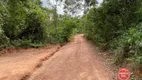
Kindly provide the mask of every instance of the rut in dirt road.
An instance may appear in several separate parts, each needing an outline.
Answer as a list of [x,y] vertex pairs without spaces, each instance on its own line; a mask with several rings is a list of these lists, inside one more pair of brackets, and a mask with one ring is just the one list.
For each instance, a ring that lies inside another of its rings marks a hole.
[[43,63],[42,67],[37,70],[32,74],[28,80],[114,80],[112,79],[113,75],[113,72],[106,67],[101,60],[100,61],[96,55],[95,56],[94,48],[83,38],[83,34],[76,35],[74,41],[69,43],[63,47],[52,57],[48,60]]

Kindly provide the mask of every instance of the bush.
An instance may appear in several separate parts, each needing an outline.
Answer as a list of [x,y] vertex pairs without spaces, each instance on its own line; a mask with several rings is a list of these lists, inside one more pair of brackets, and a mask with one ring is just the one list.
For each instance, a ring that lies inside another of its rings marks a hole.
[[48,33],[46,42],[49,43],[54,43],[52,44],[58,43],[62,43],[67,40],[64,39],[66,39],[66,35],[63,34],[63,27],[59,27],[55,28],[51,27],[53,28],[49,28],[48,32],[47,30]]
[[[117,58],[116,62],[120,62],[128,58],[129,59],[140,65],[141,65],[142,60],[141,59],[142,53],[141,55],[142,51],[142,23],[140,23],[137,27],[133,28],[131,28],[127,31],[124,32],[124,34],[116,39],[113,40],[110,46],[111,50],[118,55],[116,56]],[[131,58],[133,59],[130,59]]]
[[0,49],[7,48],[10,44],[9,38],[4,34],[1,28],[0,29]]
[[52,27],[48,28],[47,33],[48,34],[47,37],[47,42],[52,43],[62,43],[68,41],[68,40],[70,37],[74,28],[76,28],[76,24],[75,23],[72,19],[67,19],[69,20],[63,20],[61,24],[60,23],[58,27]]
[[[18,0],[12,1],[10,0],[6,1],[2,0],[1,2],[0,0],[0,31],[3,31],[1,32],[0,33],[0,48],[13,47],[37,47],[42,46],[47,43],[62,43],[68,41],[68,39],[71,35],[73,31],[74,28],[76,28],[76,19],[72,18],[68,16],[58,16],[58,14],[55,16],[55,10],[50,10],[41,6],[40,0],[35,1],[25,0],[24,1]],[[52,17],[49,15],[53,14],[53,16]],[[56,25],[56,27],[52,27]],[[55,21],[55,17],[56,19],[56,21]],[[59,17],[61,18],[58,18]],[[51,19],[52,18],[54,19]],[[74,32],[75,34],[75,31]]]
[[26,15],[26,11],[23,3],[21,2],[23,1],[17,0],[13,0],[15,1],[7,0],[9,1],[5,1],[6,5],[6,8],[9,16],[7,17],[3,26],[2,27],[6,36],[10,38],[11,40],[18,39],[18,36],[21,32],[26,26],[26,21],[25,23]]

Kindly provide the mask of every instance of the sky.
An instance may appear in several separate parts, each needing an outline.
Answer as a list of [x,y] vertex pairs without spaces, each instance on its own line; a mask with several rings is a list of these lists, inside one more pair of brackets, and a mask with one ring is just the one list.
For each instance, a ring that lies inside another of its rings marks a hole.
[[[57,8],[58,12],[58,14],[64,14],[63,7],[64,6],[58,6],[58,10]],[[47,7],[47,0],[41,0],[43,4],[43,7]],[[102,1],[104,0],[97,0],[99,4],[98,5],[100,5],[100,3],[104,2]],[[54,5],[54,0],[52,0],[51,1]]]

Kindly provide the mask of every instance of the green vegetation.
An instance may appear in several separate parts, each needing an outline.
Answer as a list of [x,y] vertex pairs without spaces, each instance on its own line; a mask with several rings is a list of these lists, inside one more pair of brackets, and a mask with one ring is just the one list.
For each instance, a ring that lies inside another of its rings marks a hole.
[[[142,67],[142,0],[103,0],[103,3],[99,6],[96,5],[98,1],[94,0],[55,0],[55,4],[51,4],[49,0],[47,0],[47,5],[51,5],[51,9],[43,7],[42,8],[42,4],[40,0],[1,0],[0,3],[0,49],[14,47],[39,47],[44,45],[47,43],[53,44],[62,43],[66,42],[72,36],[78,33],[85,33],[85,34],[88,39],[93,41],[98,46],[102,49],[105,50],[109,50],[113,53],[115,53],[116,57],[115,63],[119,64],[123,62],[124,61],[132,61],[136,63],[138,65]],[[57,12],[57,8],[63,1],[64,3],[64,15],[59,15]],[[80,17],[80,15],[78,18],[77,14],[80,14],[80,11],[84,12],[84,15]]]
[[116,57],[115,63],[119,64],[123,62],[124,61],[133,61],[139,65],[142,66],[142,21],[141,23],[142,17],[142,1],[140,0],[104,0],[101,6],[97,7],[95,6],[88,11],[90,12],[83,16],[83,19],[86,21],[85,26],[86,24],[85,30],[86,28],[86,34],[87,38],[95,42],[95,44],[99,46],[104,50],[108,49],[113,53],[115,53]]
[[70,16],[66,16],[58,15],[57,12],[56,8],[50,9],[42,7],[41,1],[39,0],[23,0],[10,0],[4,1],[6,0],[1,0],[0,3],[0,49],[6,48],[17,47],[38,47],[42,46],[47,43],[51,43],[53,44],[58,43],[62,43],[68,40],[68,39],[71,35],[73,30],[77,26],[74,20]]

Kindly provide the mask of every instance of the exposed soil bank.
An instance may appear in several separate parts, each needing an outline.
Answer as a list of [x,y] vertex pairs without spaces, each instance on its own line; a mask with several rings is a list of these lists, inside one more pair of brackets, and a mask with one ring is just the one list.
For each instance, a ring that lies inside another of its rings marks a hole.
[[0,80],[23,80],[27,77],[37,68],[41,66],[42,62],[46,60],[50,57],[57,51],[58,51],[58,50],[60,46],[58,44],[57,46],[53,46],[50,48],[40,48],[36,49],[30,48],[32,49],[27,49],[13,50],[13,52],[11,48],[11,51],[6,51],[6,54],[5,54],[1,56],[0,57]]

